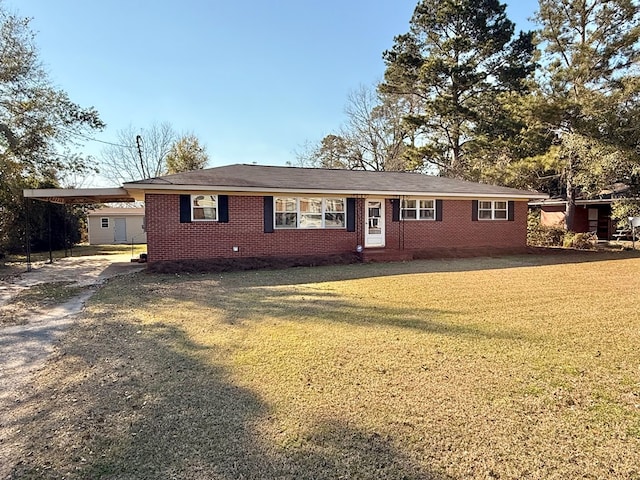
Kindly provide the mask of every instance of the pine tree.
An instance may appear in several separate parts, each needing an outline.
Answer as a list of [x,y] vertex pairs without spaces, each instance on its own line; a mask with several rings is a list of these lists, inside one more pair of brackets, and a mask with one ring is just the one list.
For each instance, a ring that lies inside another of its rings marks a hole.
[[640,57],[639,41],[640,37],[640,8],[634,0],[541,0],[536,19],[541,28],[539,35],[542,47],[541,95],[555,114],[545,120],[557,135],[557,154],[565,184],[567,205],[565,221],[568,229],[573,229],[576,196],[579,192],[594,193],[597,189],[614,180],[627,180],[637,172],[638,167],[636,150],[638,143],[638,126],[629,120],[638,120],[640,84],[636,65]]
[[480,137],[491,138],[499,133],[495,119],[495,108],[499,95],[505,92],[520,92],[526,89],[526,79],[534,69],[532,61],[533,48],[531,32],[514,35],[514,24],[505,16],[506,5],[494,0],[445,0],[439,1],[423,0],[417,6],[411,19],[409,32],[396,37],[393,48],[383,54],[387,66],[382,91],[397,94],[414,95],[422,100],[422,110],[406,119],[413,128],[420,146],[413,149],[413,155],[427,167],[435,167],[442,175],[468,177],[471,166],[469,153],[478,148]]

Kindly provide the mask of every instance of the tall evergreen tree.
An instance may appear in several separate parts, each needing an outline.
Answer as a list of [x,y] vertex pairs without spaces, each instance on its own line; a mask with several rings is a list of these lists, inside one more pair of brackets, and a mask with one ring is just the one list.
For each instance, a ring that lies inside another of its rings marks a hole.
[[499,95],[505,92],[519,92],[526,89],[526,79],[534,70],[532,33],[524,33],[514,36],[514,24],[505,16],[506,5],[494,0],[444,0],[440,1],[422,0],[417,6],[411,19],[409,32],[396,37],[392,49],[383,54],[387,66],[382,90],[390,93],[415,95],[422,99],[422,111],[407,118],[419,138],[420,146],[413,149],[413,155],[428,167],[435,167],[442,175],[464,177],[469,177],[470,161],[469,154],[479,147],[480,137],[491,138],[503,134],[495,120],[496,110]]
[[576,196],[579,192],[592,193],[616,180],[631,181],[638,173],[638,149],[640,145],[637,123],[639,110],[640,79],[638,71],[640,30],[640,8],[635,0],[540,0],[536,19],[541,28],[539,33],[542,49],[541,96],[548,105],[546,112],[553,112],[543,120],[558,134],[556,153],[560,174],[564,180],[567,200],[566,223],[568,229],[573,229]]

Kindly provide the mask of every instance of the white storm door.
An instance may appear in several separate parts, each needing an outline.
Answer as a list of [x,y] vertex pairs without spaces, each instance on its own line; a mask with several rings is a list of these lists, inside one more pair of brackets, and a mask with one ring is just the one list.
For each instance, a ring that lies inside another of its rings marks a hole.
[[365,247],[385,247],[385,224],[384,199],[366,199],[365,204]]

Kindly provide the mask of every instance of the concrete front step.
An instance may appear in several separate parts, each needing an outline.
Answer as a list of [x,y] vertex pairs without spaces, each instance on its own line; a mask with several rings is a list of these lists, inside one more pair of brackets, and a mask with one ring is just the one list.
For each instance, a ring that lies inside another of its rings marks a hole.
[[413,260],[413,254],[411,251],[386,248],[366,248],[363,253],[363,262],[381,262],[404,261]]

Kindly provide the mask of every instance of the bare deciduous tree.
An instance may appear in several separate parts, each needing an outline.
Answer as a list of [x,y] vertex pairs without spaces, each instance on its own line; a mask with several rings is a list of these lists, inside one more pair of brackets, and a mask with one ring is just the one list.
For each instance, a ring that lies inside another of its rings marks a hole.
[[401,171],[414,169],[406,154],[407,148],[414,144],[411,127],[405,122],[404,118],[415,113],[417,109],[416,99],[409,96],[382,94],[373,86],[361,86],[349,94],[345,108],[347,120],[337,133],[325,136],[317,145],[308,143],[303,146],[303,151],[296,153],[298,164],[306,166],[383,171]]
[[153,124],[147,129],[137,129],[131,126],[119,131],[115,143],[103,149],[100,163],[101,167],[100,174],[118,186],[125,182],[160,176],[167,174],[166,157],[177,138],[177,134],[171,125],[167,122]]

